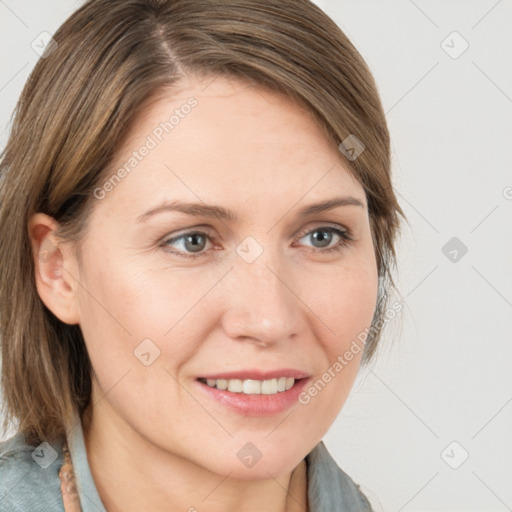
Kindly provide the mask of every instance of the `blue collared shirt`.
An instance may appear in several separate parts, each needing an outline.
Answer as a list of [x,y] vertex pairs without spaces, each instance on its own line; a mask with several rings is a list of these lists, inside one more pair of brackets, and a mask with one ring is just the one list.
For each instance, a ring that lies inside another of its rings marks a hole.
[[[43,444],[38,447],[27,445],[21,432],[0,444],[0,512],[65,512],[60,487],[59,471],[64,461],[62,442]],[[370,503],[350,477],[340,469],[321,440],[306,457],[308,484],[308,506],[310,512],[371,512]],[[69,433],[67,438],[70,455],[73,465],[82,512],[107,512],[100,498],[89,467],[81,422],[77,421],[76,426]]]

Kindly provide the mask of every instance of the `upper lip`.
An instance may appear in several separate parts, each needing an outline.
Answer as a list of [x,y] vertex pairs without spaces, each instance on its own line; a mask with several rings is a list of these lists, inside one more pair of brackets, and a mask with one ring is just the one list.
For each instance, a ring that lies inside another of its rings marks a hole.
[[268,380],[283,377],[293,378],[297,380],[308,377],[311,375],[301,370],[286,368],[281,369],[269,370],[250,369],[218,373],[207,375],[202,375],[201,378],[208,379],[221,379],[230,380],[234,379],[245,380]]

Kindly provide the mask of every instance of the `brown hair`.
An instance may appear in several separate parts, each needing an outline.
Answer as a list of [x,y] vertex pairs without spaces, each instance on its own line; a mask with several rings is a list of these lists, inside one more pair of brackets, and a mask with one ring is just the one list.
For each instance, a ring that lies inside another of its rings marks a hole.
[[[137,114],[161,91],[177,84],[185,75],[209,77],[223,76],[284,94],[311,113],[335,148],[352,133],[366,145],[362,154],[354,161],[344,160],[350,171],[365,190],[379,274],[379,291],[374,323],[382,319],[393,283],[390,270],[395,261],[394,242],[402,213],[391,186],[389,133],[375,83],[362,57],[339,28],[326,14],[308,0],[90,0],[74,13],[54,35],[56,43],[37,63],[25,86],[14,113],[12,130],[0,164],[0,262],[0,333],[2,345],[2,381],[5,411],[4,430],[12,419],[32,443],[61,436],[70,425],[73,409],[82,414],[90,401],[92,369],[79,325],[64,324],[44,306],[36,290],[33,256],[27,226],[33,213],[44,212],[59,222],[58,238],[73,243],[79,257],[80,245],[94,201],[92,190],[104,181],[110,162]],[[380,337],[380,328],[371,330],[366,343],[363,362],[369,362]]]

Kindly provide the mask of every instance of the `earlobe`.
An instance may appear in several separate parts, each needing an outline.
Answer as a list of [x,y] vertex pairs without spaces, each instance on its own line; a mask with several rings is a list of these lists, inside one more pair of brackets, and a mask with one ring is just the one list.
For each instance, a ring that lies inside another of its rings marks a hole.
[[51,312],[63,322],[71,325],[79,323],[76,292],[77,292],[75,256],[70,248],[54,235],[59,226],[53,218],[45,214],[38,213],[33,215],[28,224],[28,230],[33,254],[36,288],[41,299]]

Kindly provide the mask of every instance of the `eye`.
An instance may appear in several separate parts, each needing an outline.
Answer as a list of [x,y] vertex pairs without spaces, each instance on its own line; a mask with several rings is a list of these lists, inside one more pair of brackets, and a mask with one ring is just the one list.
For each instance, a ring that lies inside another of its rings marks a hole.
[[[199,231],[191,231],[163,241],[161,245],[165,248],[166,251],[180,256],[193,258],[198,257],[204,254],[203,251],[210,240],[210,235],[207,233]],[[168,247],[174,247],[178,249],[176,252]]]
[[[299,240],[308,239],[312,242],[314,251],[323,253],[342,250],[352,239],[351,235],[347,230],[329,226],[321,226],[311,230],[300,236]],[[331,244],[335,241],[334,245]]]
[[[164,240],[160,245],[165,251],[178,256],[189,258],[196,258],[206,255],[208,243],[212,243],[213,235],[208,232],[198,231],[189,231]],[[299,240],[308,239],[312,242],[313,251],[320,253],[327,253],[335,251],[341,251],[349,242],[353,240],[349,231],[344,229],[330,226],[321,226],[305,232],[299,235]]]

